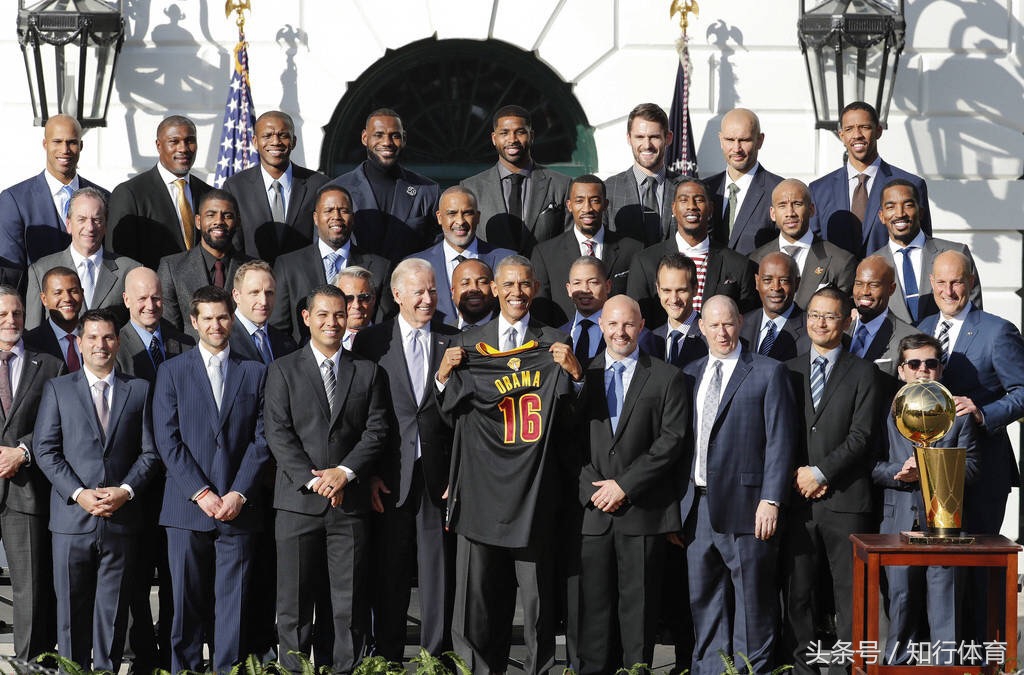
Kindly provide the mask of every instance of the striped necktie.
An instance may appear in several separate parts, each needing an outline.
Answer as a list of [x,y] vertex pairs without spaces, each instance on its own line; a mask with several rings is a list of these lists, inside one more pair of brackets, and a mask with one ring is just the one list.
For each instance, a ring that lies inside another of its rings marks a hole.
[[941,328],[937,338],[941,348],[942,363],[945,364],[948,362],[950,350],[949,351],[950,343],[949,333],[952,327],[952,322],[944,319],[941,323]]
[[818,410],[821,400],[825,384],[825,370],[827,359],[823,356],[819,356],[812,362],[811,377],[810,382],[812,402],[815,410]]
[[758,353],[762,355],[769,355],[777,337],[777,328],[774,321],[769,321],[766,327],[766,333],[758,349]]

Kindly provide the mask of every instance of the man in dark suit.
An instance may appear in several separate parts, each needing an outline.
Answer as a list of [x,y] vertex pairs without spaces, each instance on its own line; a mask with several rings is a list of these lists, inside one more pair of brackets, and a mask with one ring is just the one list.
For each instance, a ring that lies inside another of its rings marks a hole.
[[592,360],[605,349],[606,345],[599,323],[603,308],[611,293],[611,285],[604,262],[590,256],[579,256],[571,265],[568,271],[568,281],[565,287],[575,309],[572,319],[560,326],[559,330],[570,336],[574,353],[583,368],[587,368]]
[[245,657],[243,635],[256,532],[263,526],[262,504],[258,498],[258,477],[269,456],[263,432],[263,387],[266,369],[262,364],[232,355],[229,345],[232,323],[231,298],[225,290],[210,286],[198,289],[191,300],[190,317],[199,338],[198,347],[160,367],[153,396],[153,425],[155,442],[168,474],[159,524],[166,527],[175,613],[171,631],[171,672],[196,671],[203,667],[204,621],[213,620],[213,671],[224,674]]
[[231,352],[237,357],[262,363],[268,365],[275,359],[295,351],[297,346],[288,334],[278,330],[268,323],[276,302],[276,283],[271,266],[263,260],[253,260],[240,265],[234,276],[232,293],[235,309],[230,339]]
[[779,613],[777,577],[779,511],[788,499],[796,440],[797,412],[784,364],[743,349],[738,338],[743,318],[729,297],[710,297],[699,322],[709,346],[709,355],[684,368],[693,394],[693,460],[681,506],[684,533],[674,541],[681,546],[685,540],[690,599],[696,636],[692,673],[699,675],[718,674],[723,669],[719,652],[746,655],[757,673],[771,671]]
[[149,412],[149,385],[143,380],[125,376],[114,371],[119,342],[115,320],[108,310],[88,310],[82,317],[78,336],[84,368],[65,377],[50,380],[45,387],[33,435],[34,459],[51,484],[50,515],[54,561],[53,572],[57,599],[58,652],[86,668],[117,671],[120,666],[126,630],[128,605],[136,568],[137,534],[142,526],[142,510],[137,501],[160,465],[154,446]]
[[334,179],[329,184],[345,188],[351,196],[354,213],[353,229],[356,240],[364,251],[384,257],[393,265],[429,244],[437,233],[433,217],[438,205],[439,186],[433,180],[400,166],[399,158],[406,141],[406,135],[399,114],[392,109],[383,108],[372,111],[368,116],[360,139],[367,151],[367,159],[353,170]]
[[718,136],[726,164],[726,170],[705,180],[714,201],[711,235],[714,240],[746,256],[760,246],[776,237],[775,218],[771,217],[772,192],[783,178],[768,171],[757,161],[764,138],[757,115],[749,109],[735,108],[723,116]]
[[56,622],[50,535],[47,526],[49,484],[32,458],[34,423],[45,382],[63,373],[64,365],[60,359],[46,354],[27,350],[23,342],[24,310],[17,290],[11,286],[0,285],[0,440],[0,532],[8,562],[12,590],[15,657],[27,661],[52,649],[56,641]]
[[740,335],[749,350],[782,361],[786,361],[810,349],[810,343],[807,337],[804,313],[794,304],[794,296],[800,280],[795,260],[784,253],[773,252],[761,259],[755,279],[756,287],[761,300],[762,307],[747,313],[743,318],[743,326]]
[[754,251],[750,257],[757,264],[768,254],[781,251],[796,261],[799,274],[799,285],[795,292],[795,303],[801,309],[805,308],[814,292],[825,285],[832,285],[847,293],[851,290],[857,260],[851,254],[810,231],[810,220],[815,210],[808,187],[796,179],[786,179],[779,184],[772,193],[770,213],[779,231],[779,236]]
[[[371,508],[369,477],[388,459],[388,409],[387,376],[372,362],[342,351],[341,341],[345,328],[345,301],[339,288],[323,285],[312,289],[302,316],[310,330],[310,344],[270,364],[265,392],[265,428],[267,440],[277,466],[275,497],[278,574],[277,589],[280,648],[284,665],[296,673],[300,667],[290,650],[309,655],[315,630],[328,645],[317,658],[337,672],[351,672],[360,654],[367,629],[367,516]],[[313,616],[318,597],[330,597],[330,611]]]
[[658,299],[657,284],[657,271],[659,263],[664,256],[671,253],[681,253],[694,260],[697,270],[697,290],[693,297],[693,306],[699,315],[703,298],[721,294],[732,298],[744,312],[757,306],[758,299],[754,286],[755,265],[748,259],[712,240],[707,233],[714,209],[708,188],[698,180],[688,178],[680,180],[676,187],[673,204],[673,213],[678,229],[675,236],[666,241],[647,248],[634,256],[627,282],[627,294],[639,301],[647,325],[657,326],[664,322],[665,315]]
[[210,285],[231,291],[238,268],[252,258],[235,249],[233,239],[236,230],[239,226],[239,206],[234,196],[222,190],[211,189],[203,196],[198,205],[195,217],[195,226],[199,243],[188,251],[170,255],[161,260],[158,271],[164,294],[164,315],[168,321],[193,338],[197,338],[196,330],[186,318],[193,293],[199,288]]
[[120,346],[117,358],[117,366],[123,374],[144,379],[153,384],[156,380],[157,369],[163,362],[195,347],[195,340],[177,329],[163,318],[163,296],[159,278],[153,270],[144,267],[134,269],[126,275],[123,301],[129,313],[129,321],[120,331]]
[[537,243],[554,237],[566,230],[570,222],[564,206],[568,195],[569,177],[534,163],[531,152],[534,136],[530,113],[521,106],[507,105],[494,112],[491,139],[500,159],[493,167],[461,181],[461,185],[471,190],[478,200],[482,224],[477,236],[492,245],[507,248],[529,256]]
[[[815,599],[822,566],[827,563],[833,585],[838,640],[850,642],[852,627],[851,605],[853,573],[849,533],[874,531],[871,472],[877,459],[876,445],[881,407],[877,368],[843,349],[842,338],[851,321],[851,298],[828,286],[814,293],[807,309],[807,332],[813,348],[788,361],[803,426],[798,443],[793,502],[784,541],[784,600],[788,641],[797,673],[817,673],[817,667],[807,664],[806,653],[816,634]],[[833,672],[843,672],[843,665],[833,664]]]
[[477,326],[482,326],[494,318],[497,304],[491,285],[493,278],[492,268],[479,259],[464,261],[457,266],[452,274],[452,300],[457,312],[457,326],[460,330],[465,331]]
[[454,544],[444,529],[445,493],[448,482],[453,432],[439,413],[431,382],[446,349],[458,330],[435,319],[437,293],[432,265],[421,259],[411,258],[399,263],[392,276],[391,286],[399,312],[398,317],[358,332],[354,346],[355,353],[373,360],[387,373],[392,402],[393,449],[389,454],[389,463],[381,466],[371,480],[371,503],[380,516],[373,519],[376,531],[374,625],[375,652],[391,661],[402,662],[406,639],[406,620],[413,577],[418,580],[420,617],[420,645],[436,657],[451,649],[450,629],[454,597]]
[[973,279],[969,301],[977,309],[982,309],[982,294],[979,277],[968,246],[962,243],[931,237],[922,230],[918,191],[912,182],[894,178],[883,189],[879,218],[888,231],[888,242],[873,253],[883,257],[895,269],[897,285],[889,304],[892,315],[909,324],[917,325],[921,320],[938,312],[938,308],[930,282],[932,266],[937,256],[947,250],[959,251],[968,258]]
[[334,283],[341,269],[351,266],[363,267],[372,273],[376,298],[383,298],[390,266],[388,260],[380,256],[365,252],[351,240],[354,217],[352,198],[346,188],[329,184],[319,190],[313,218],[319,237],[311,246],[280,256],[274,267],[277,300],[271,318],[271,323],[274,327],[291,335],[296,344],[303,343],[309,332],[301,315],[307,295],[312,289],[326,283]]
[[189,250],[199,242],[194,223],[195,208],[211,186],[190,173],[197,151],[196,126],[187,116],[171,115],[158,124],[156,144],[159,162],[152,168],[116,186],[111,194],[106,248],[136,260],[155,270],[163,257]]
[[847,153],[847,163],[835,171],[811,182],[810,189],[816,212],[811,222],[811,230],[826,240],[839,246],[859,258],[884,246],[887,239],[885,228],[877,217],[881,204],[882,189],[891,179],[900,178],[909,181],[916,187],[920,198],[922,227],[929,236],[932,231],[926,184],[922,178],[887,163],[878,154],[877,143],[883,132],[875,107],[861,101],[856,101],[847,105],[841,112],[838,133]]
[[667,317],[666,323],[651,332],[650,353],[682,369],[689,363],[707,355],[708,345],[697,324],[698,315],[693,308],[693,300],[697,286],[697,270],[694,261],[681,253],[669,253],[658,262],[657,285],[659,302]]
[[122,298],[125,276],[129,271],[141,265],[136,261],[103,249],[107,215],[106,196],[97,189],[87,187],[81,189],[72,195],[68,210],[67,227],[71,235],[71,243],[68,248],[40,259],[29,267],[26,297],[31,300],[26,307],[26,328],[33,329],[44,321],[44,309],[41,302],[34,301],[40,294],[42,276],[51,268],[61,266],[76,270],[83,285],[83,308],[111,308],[119,318],[123,318]]
[[[899,344],[903,338],[921,332],[896,317],[889,310],[890,298],[896,288],[895,273],[891,265],[881,255],[873,255],[866,258],[858,265],[853,286],[853,299],[856,316],[849,333],[851,338],[850,351],[856,356],[875,363],[881,372],[896,380],[900,361]],[[893,381],[891,385],[896,386],[899,382]]]
[[[611,673],[623,664],[652,663],[662,585],[665,534],[681,531],[675,463],[690,464],[690,395],[682,372],[655,366],[659,362],[640,352],[637,341],[644,324],[637,302],[625,296],[615,296],[606,303],[600,322],[607,349],[588,367],[580,399],[583,410],[583,432],[587,449],[579,481],[579,499],[584,508],[581,551],[579,673]],[[627,566],[616,561],[630,560]]]
[[642,103],[633,108],[627,119],[627,139],[633,155],[634,162],[632,167],[607,179],[606,186],[610,203],[605,213],[605,222],[608,230],[641,241],[645,247],[665,240],[674,234],[675,228],[672,223],[672,197],[678,173],[666,169],[667,152],[673,141],[673,134],[669,127],[668,116],[660,106],[652,103]]
[[83,303],[83,292],[77,274],[73,269],[58,266],[50,269],[42,276],[40,298],[47,311],[47,319],[34,329],[25,333],[24,338],[26,346],[31,349],[52,355],[64,361],[68,372],[76,372],[81,366],[82,361],[77,339],[79,324],[79,316]]
[[532,309],[539,319],[551,325],[561,325],[573,315],[575,309],[570,296],[561,292],[568,281],[569,269],[575,259],[583,255],[595,257],[603,262],[612,286],[611,296],[626,292],[628,274],[633,257],[643,248],[640,242],[605,229],[603,215],[608,206],[604,183],[594,175],[587,174],[572,179],[566,207],[575,223],[570,230],[536,246],[531,259],[540,287]]
[[447,189],[441,196],[436,216],[441,228],[442,240],[425,250],[418,252],[414,256],[428,261],[433,266],[438,292],[437,316],[450,326],[459,327],[459,316],[452,298],[452,278],[455,268],[465,260],[476,259],[493,269],[500,260],[515,253],[509,249],[495,247],[475,236],[481,218],[475,195],[465,187],[457,185]]
[[236,248],[251,257],[262,259],[272,265],[279,255],[305,247],[312,243],[315,232],[312,217],[317,191],[330,180],[322,174],[291,162],[290,156],[296,145],[297,138],[292,118],[283,111],[267,111],[258,117],[254,126],[255,145],[260,159],[259,165],[232,175],[224,182],[223,189],[235,196],[239,203],[241,226],[236,233]]

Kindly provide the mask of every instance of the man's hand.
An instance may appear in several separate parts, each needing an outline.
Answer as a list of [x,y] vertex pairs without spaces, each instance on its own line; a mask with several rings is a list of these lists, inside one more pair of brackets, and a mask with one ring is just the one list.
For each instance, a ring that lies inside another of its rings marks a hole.
[[24,453],[20,447],[14,447],[0,446],[0,478],[12,478],[18,471],[25,460]]
[[765,500],[761,500],[757,508],[755,516],[755,537],[760,540],[769,540],[775,533],[777,528],[779,507]]
[[626,495],[614,480],[608,480],[593,481],[591,484],[599,489],[591,497],[592,503],[600,510],[607,513],[612,513],[619,509],[626,499]]
[[76,501],[82,509],[91,515],[102,517],[102,510],[97,506],[99,501],[105,493],[95,490],[86,488],[81,491],[78,496]]
[[813,472],[809,466],[802,466],[797,469],[795,477],[794,485],[804,498],[809,499],[813,499],[818,498],[819,494],[824,495],[822,488],[823,484],[819,483],[815,477]]
[[557,342],[552,344],[549,350],[553,357],[554,362],[560,366],[565,372],[569,374],[574,381],[578,381],[582,380],[583,374],[582,368],[569,345],[561,342]]
[[221,505],[213,517],[218,520],[225,522],[233,521],[239,514],[245,503],[241,494],[237,492],[233,491],[228,493],[220,499]]
[[374,476],[369,480],[371,506],[376,513],[384,513],[384,505],[380,494],[388,495],[392,493],[380,477]]
[[681,548],[685,548],[685,543],[682,537],[679,533],[667,533],[666,536],[667,541],[672,544]]
[[[332,507],[341,503],[343,490],[346,486],[348,481],[347,474],[338,467],[320,470],[313,470],[312,474],[320,479],[314,484],[313,489],[316,493],[332,501]],[[337,503],[333,502],[335,497],[337,497]]]
[[915,456],[911,455],[905,462],[898,473],[893,476],[894,480],[907,483],[911,483],[918,482],[920,478]]
[[464,360],[466,352],[462,347],[449,347],[445,352],[440,363],[436,377],[438,382],[445,384],[449,378],[452,370],[460,366]]
[[972,399],[964,396],[954,396],[953,399],[956,406],[956,415],[961,416],[969,414],[973,416],[976,422],[979,426],[983,424],[983,417],[981,412],[976,406]]
[[222,507],[222,501],[219,495],[211,490],[207,489],[205,493],[195,501],[207,516],[212,518],[216,518]]
[[93,514],[105,517],[110,517],[126,503],[129,501],[130,493],[126,490],[119,487],[109,487],[96,490],[101,496],[96,502],[95,507],[99,513]]

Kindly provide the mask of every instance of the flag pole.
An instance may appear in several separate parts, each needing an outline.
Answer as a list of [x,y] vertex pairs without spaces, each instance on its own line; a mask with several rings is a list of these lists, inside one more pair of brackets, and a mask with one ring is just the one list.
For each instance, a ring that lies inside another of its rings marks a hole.
[[670,127],[673,132],[673,138],[668,159],[670,169],[680,174],[696,178],[698,175],[696,154],[689,111],[689,88],[692,69],[688,48],[688,30],[690,13],[699,16],[699,7],[696,0],[672,0],[670,7],[670,17],[678,14],[681,34],[676,42],[676,46],[679,57],[679,63],[670,114]]
[[238,30],[238,40],[233,52],[231,75],[225,110],[214,183],[215,187],[221,187],[226,179],[239,172],[256,165],[258,158],[255,148],[254,131],[255,114],[250,87],[247,48],[245,36],[245,11],[251,11],[251,0],[225,0],[225,16],[230,19],[233,12]]

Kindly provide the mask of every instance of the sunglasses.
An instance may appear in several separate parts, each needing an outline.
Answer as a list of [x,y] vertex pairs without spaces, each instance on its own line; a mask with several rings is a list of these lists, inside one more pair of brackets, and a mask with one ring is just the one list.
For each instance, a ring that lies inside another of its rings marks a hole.
[[365,293],[360,293],[356,295],[343,295],[347,303],[351,303],[358,300],[361,303],[368,303],[373,297],[372,295]]
[[928,358],[926,359],[911,359],[904,361],[904,365],[908,366],[912,370],[916,371],[921,369],[922,365],[929,370],[935,370],[939,367],[940,363],[939,359],[935,358]]

